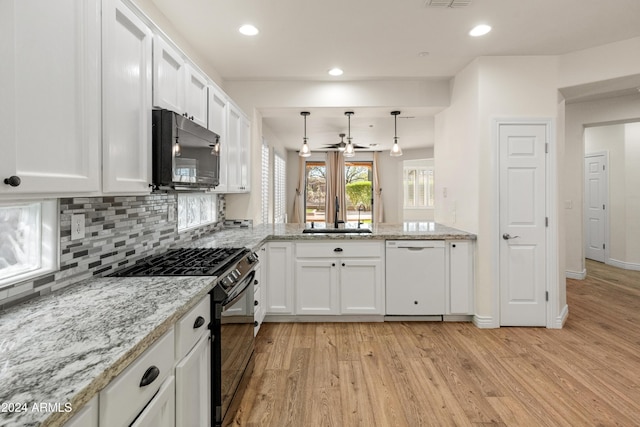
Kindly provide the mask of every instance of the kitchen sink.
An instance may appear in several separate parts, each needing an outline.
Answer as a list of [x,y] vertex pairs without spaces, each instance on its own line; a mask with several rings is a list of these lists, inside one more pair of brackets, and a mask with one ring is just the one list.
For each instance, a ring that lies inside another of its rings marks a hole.
[[346,228],[342,229],[328,228],[307,228],[302,231],[303,234],[371,234],[372,230],[367,228],[363,228],[359,229],[355,228]]

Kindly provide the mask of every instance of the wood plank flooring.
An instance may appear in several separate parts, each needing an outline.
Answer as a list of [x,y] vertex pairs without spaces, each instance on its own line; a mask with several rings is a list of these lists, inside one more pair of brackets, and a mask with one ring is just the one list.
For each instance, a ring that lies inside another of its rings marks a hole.
[[230,425],[241,426],[341,426],[514,426],[640,426],[640,273],[616,269],[588,260],[586,281],[567,280],[567,295],[570,315],[563,329],[523,328],[479,329],[469,323],[409,322],[363,323],[264,323],[257,338],[255,369],[248,388]]

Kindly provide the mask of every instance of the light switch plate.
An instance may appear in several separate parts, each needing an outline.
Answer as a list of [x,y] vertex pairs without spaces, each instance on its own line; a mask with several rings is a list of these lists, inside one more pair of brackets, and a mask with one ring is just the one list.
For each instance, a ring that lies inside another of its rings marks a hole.
[[85,218],[83,214],[73,214],[71,221],[71,240],[75,240],[84,238],[85,234]]

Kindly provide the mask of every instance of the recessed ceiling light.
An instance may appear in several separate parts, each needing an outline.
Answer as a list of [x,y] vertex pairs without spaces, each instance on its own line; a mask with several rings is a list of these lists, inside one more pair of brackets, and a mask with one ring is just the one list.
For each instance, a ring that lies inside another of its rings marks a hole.
[[343,74],[343,70],[339,68],[333,68],[329,70],[328,73],[333,76],[339,76]]
[[429,56],[430,53],[426,51],[423,51],[418,53],[418,56],[423,57]]
[[258,35],[259,31],[255,26],[247,24],[248,25],[244,25],[239,28],[239,32],[244,35],[251,36]]
[[491,26],[484,24],[480,24],[482,25],[478,25],[472,29],[469,33],[470,36],[476,37],[484,35],[490,32],[492,28],[491,27]]

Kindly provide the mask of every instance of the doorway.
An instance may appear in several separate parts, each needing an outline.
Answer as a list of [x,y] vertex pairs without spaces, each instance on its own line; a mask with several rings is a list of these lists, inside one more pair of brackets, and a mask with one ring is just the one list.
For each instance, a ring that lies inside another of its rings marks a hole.
[[584,168],[584,176],[585,180],[584,185],[585,193],[584,197],[585,250],[585,258],[601,262],[605,262],[607,257],[605,253],[606,247],[607,222],[606,218],[608,201],[607,166],[608,162],[608,156],[607,152],[598,152],[585,155]]

